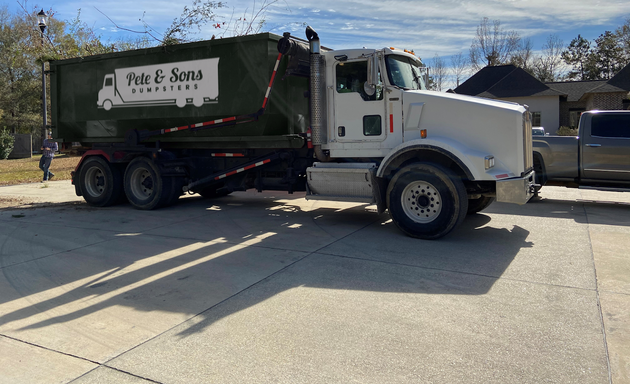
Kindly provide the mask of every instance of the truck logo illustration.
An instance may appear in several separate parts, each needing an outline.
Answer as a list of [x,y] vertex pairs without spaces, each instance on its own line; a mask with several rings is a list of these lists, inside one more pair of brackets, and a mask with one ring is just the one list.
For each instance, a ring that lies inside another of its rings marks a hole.
[[201,107],[205,103],[218,103],[218,66],[219,58],[206,59],[133,67],[115,69],[114,73],[106,74],[103,81],[103,86],[98,95],[97,107],[108,111],[114,107],[147,106],[155,106],[176,105],[181,108],[190,103],[197,107]]

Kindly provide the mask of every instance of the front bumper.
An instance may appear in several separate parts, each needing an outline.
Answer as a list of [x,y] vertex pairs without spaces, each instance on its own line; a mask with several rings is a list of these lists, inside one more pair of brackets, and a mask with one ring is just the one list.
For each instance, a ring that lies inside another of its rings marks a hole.
[[496,200],[499,202],[513,203],[521,205],[526,204],[535,192],[534,188],[535,180],[535,172],[532,170],[523,177],[517,178],[513,178],[502,180],[496,182]]

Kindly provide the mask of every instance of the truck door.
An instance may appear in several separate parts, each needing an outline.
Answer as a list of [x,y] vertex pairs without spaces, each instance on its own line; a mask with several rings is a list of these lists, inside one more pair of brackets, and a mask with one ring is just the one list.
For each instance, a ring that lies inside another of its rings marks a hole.
[[388,121],[385,117],[385,105],[382,87],[378,87],[372,96],[368,94],[363,87],[367,80],[368,63],[366,58],[362,60],[338,62],[335,66],[334,113],[334,140],[340,143],[364,143],[359,148],[379,148],[379,143],[385,140]]
[[[601,114],[589,114],[584,116],[585,130],[582,141],[582,166],[584,179],[630,181],[630,113],[603,113]],[[590,117],[590,124],[587,123]]]

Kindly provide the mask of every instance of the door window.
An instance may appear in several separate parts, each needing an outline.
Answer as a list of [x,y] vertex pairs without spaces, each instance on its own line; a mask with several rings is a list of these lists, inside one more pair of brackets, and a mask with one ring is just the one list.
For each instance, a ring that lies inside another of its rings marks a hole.
[[381,115],[369,115],[363,117],[363,131],[365,136],[378,136],[382,134]]
[[350,62],[340,62],[336,67],[336,89],[338,93],[350,93],[354,92],[359,94],[363,100],[367,101],[378,100],[382,100],[382,92],[378,91],[371,96],[365,92],[364,87],[367,80],[367,60],[362,61]]

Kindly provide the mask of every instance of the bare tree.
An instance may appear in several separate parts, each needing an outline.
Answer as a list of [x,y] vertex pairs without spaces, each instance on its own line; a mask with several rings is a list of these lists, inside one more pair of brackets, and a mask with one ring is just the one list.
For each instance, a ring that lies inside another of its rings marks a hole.
[[558,35],[552,34],[547,39],[542,48],[542,55],[537,58],[532,69],[533,75],[542,82],[548,82],[557,81],[562,78],[560,69],[562,60],[562,53],[564,49],[564,44]]
[[616,30],[616,36],[618,40],[624,51],[624,58],[626,64],[630,63],[630,18],[627,18],[624,24]]
[[431,79],[432,77],[431,89],[438,91],[442,91],[442,88],[446,78],[447,72],[443,59],[436,53],[433,59],[431,64],[432,74]]
[[[254,0],[251,11],[249,7],[245,9],[241,17],[235,18],[235,12],[234,8],[229,21],[221,23],[214,24],[215,28],[219,28],[224,31],[220,34],[221,37],[230,36],[240,36],[259,33],[263,28],[266,23],[267,13],[271,7],[279,2],[281,0],[262,0],[259,4]],[[289,11],[287,4],[287,11]]]
[[533,45],[530,39],[528,38],[523,40],[519,43],[517,47],[511,55],[509,63],[521,68],[531,73],[535,59],[533,53]]
[[508,63],[514,54],[519,48],[521,40],[519,34],[515,31],[504,31],[501,27],[499,20],[494,20],[491,25],[488,18],[484,17],[477,29],[476,35],[472,42],[470,50],[470,63],[476,72],[486,65],[491,66],[502,65]]
[[451,68],[455,81],[457,88],[466,76],[466,74],[468,67],[468,59],[461,51],[456,54],[451,56]]

